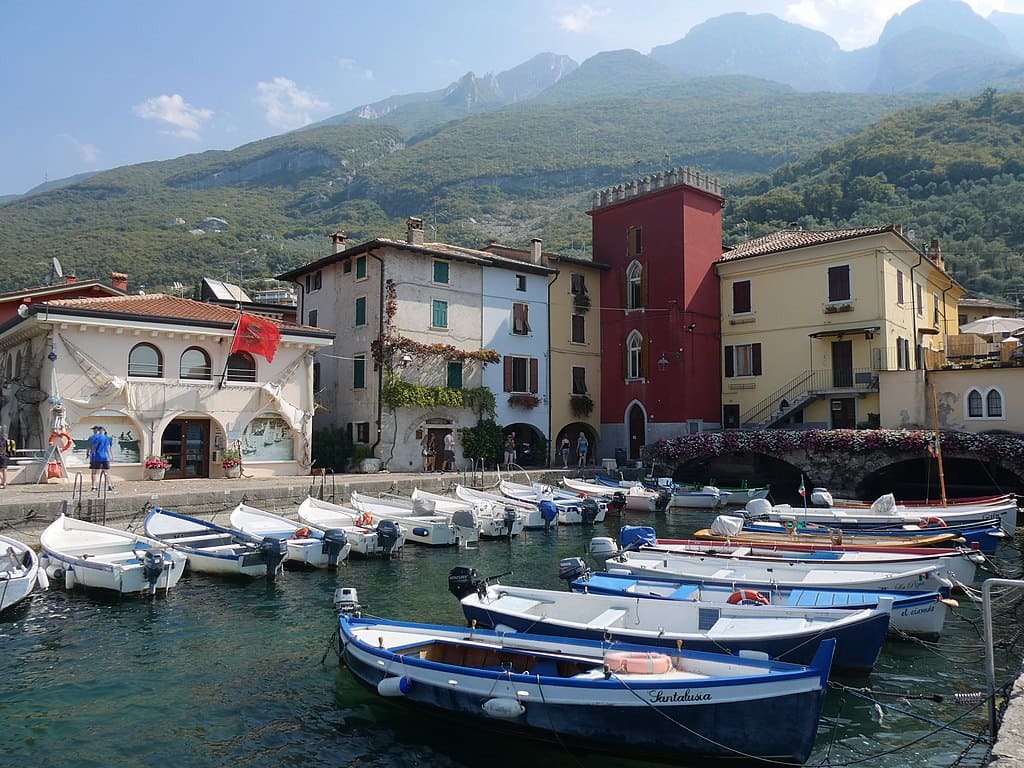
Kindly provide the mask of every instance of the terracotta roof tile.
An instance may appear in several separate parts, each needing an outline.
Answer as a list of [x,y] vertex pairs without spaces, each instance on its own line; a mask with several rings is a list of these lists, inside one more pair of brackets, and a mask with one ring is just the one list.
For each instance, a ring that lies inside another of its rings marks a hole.
[[817,231],[793,230],[784,230],[747,241],[739,244],[724,252],[721,260],[726,261],[778,252],[854,238],[896,231],[895,227],[889,226]]

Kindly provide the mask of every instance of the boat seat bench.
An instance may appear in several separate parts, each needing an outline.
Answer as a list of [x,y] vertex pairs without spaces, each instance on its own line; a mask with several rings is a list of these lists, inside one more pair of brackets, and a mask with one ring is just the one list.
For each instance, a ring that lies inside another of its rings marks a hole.
[[628,609],[622,608],[609,608],[585,624],[590,629],[606,629],[619,622],[625,617]]

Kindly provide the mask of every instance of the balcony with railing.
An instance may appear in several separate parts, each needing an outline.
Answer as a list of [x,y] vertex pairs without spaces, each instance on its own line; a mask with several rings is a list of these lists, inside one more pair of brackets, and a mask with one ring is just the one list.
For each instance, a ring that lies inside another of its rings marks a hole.
[[836,368],[802,372],[748,410],[740,419],[744,428],[761,428],[772,425],[821,398],[839,394],[862,394],[878,392],[878,371],[870,368]]

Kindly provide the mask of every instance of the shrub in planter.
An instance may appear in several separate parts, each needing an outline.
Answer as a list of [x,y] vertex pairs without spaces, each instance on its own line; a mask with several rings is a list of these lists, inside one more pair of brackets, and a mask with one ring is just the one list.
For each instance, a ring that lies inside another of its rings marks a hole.
[[571,395],[570,403],[573,414],[578,417],[582,417],[589,416],[593,410],[594,403],[591,397],[586,394]]

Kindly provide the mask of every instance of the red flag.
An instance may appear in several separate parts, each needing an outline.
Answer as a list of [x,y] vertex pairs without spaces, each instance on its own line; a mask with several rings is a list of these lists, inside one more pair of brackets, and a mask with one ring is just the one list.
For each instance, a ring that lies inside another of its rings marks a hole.
[[268,362],[272,362],[280,341],[280,332],[276,324],[264,318],[241,313],[231,348],[231,353],[242,351],[262,355]]

